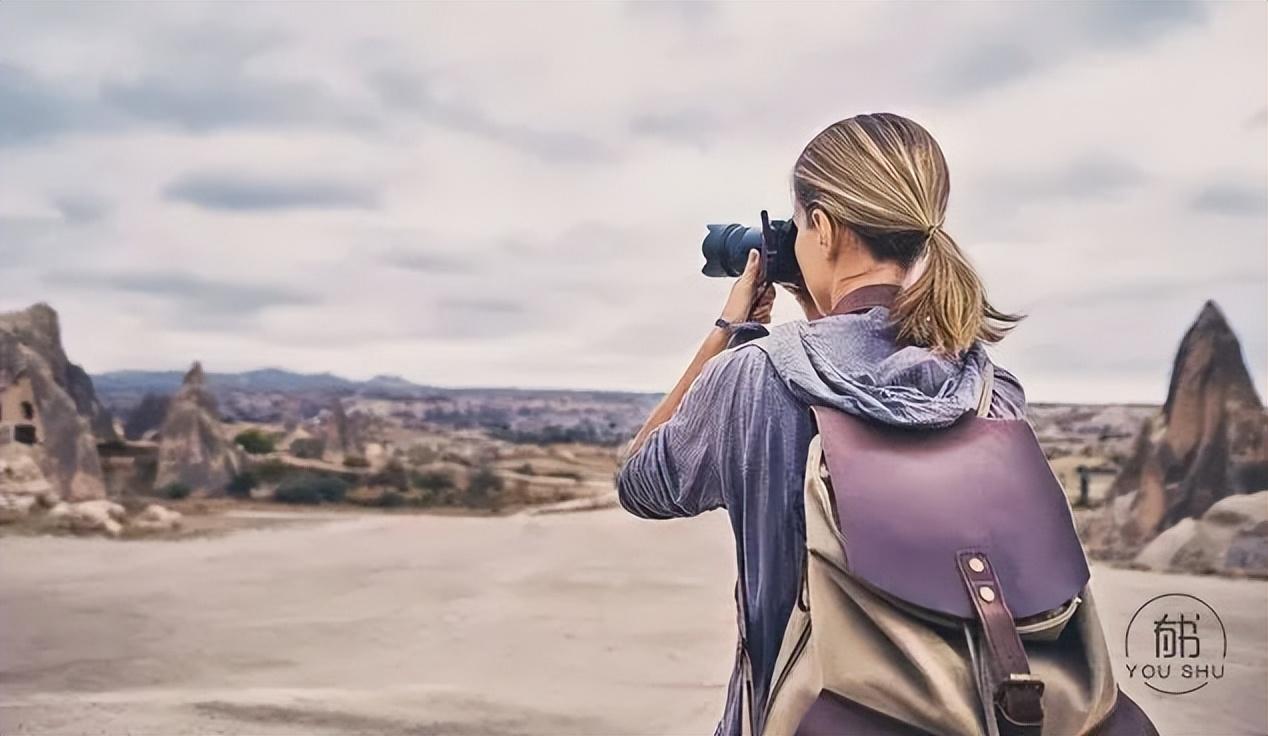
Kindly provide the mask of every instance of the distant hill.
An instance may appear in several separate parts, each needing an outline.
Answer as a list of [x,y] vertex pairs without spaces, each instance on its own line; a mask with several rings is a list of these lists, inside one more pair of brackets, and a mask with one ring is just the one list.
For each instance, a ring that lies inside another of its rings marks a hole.
[[[301,373],[274,368],[266,368],[238,373],[206,373],[206,386],[214,392],[275,393],[352,393],[393,398],[420,398],[442,396],[506,396],[527,398],[537,396],[575,396],[581,398],[612,398],[641,399],[655,394],[645,392],[501,387],[472,387],[456,388],[432,386],[414,383],[400,376],[378,375],[364,381],[348,379],[329,373]],[[92,382],[98,392],[115,397],[152,393],[161,395],[175,393],[181,386],[185,372],[180,370],[163,371],[121,370],[92,375]]]
[[[363,384],[328,373],[306,374],[270,368],[238,373],[206,373],[206,385],[214,389],[244,391],[273,392],[341,391],[357,390]],[[124,370],[97,374],[92,377],[94,387],[99,391],[110,393],[173,393],[181,387],[185,371],[152,371]],[[364,384],[370,384],[382,377],[377,377]]]

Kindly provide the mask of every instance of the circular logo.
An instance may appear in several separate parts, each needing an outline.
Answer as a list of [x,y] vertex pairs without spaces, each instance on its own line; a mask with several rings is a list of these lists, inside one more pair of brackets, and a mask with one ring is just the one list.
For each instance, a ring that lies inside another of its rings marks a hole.
[[1226,630],[1219,616],[1210,605],[1193,595],[1172,592],[1154,597],[1140,607],[1129,622],[1125,637],[1125,664],[1129,679],[1139,681],[1159,693],[1178,695],[1194,692],[1223,677],[1227,645]]

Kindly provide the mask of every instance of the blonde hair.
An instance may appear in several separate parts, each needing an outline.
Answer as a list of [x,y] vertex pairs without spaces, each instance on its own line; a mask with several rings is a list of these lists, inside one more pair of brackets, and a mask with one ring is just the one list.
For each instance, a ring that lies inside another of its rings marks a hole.
[[860,237],[874,258],[910,268],[924,256],[924,272],[898,296],[891,314],[900,342],[928,347],[944,353],[959,354],[977,340],[998,343],[1023,316],[998,312],[987,300],[982,281],[955,241],[942,228],[949,192],[949,174],[943,153],[934,138],[919,124],[893,113],[862,114],[833,124],[809,142],[797,160],[793,175],[794,195],[808,217],[813,210],[821,210],[835,227],[849,228]]

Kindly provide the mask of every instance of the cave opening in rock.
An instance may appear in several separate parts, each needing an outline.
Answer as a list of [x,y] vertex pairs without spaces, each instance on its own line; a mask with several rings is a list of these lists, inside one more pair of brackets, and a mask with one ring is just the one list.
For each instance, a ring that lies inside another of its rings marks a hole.
[[34,425],[26,424],[14,425],[13,432],[13,437],[16,442],[29,445],[34,445],[37,441],[36,429]]

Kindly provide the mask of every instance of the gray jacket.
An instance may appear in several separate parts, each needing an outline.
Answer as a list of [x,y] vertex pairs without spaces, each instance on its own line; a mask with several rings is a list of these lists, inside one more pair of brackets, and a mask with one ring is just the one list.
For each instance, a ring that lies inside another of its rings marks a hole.
[[[803,490],[806,455],[814,430],[808,406],[824,405],[893,425],[930,428],[946,426],[975,407],[988,355],[980,342],[955,359],[939,356],[924,348],[898,345],[887,317],[897,286],[867,286],[845,297],[867,306],[856,311],[775,326],[766,335],[731,347],[708,362],[671,418],[651,433],[642,447],[623,462],[616,479],[620,504],[633,515],[651,519],[686,517],[717,508],[727,509],[736,541],[739,593],[745,601],[748,654],[752,665],[755,709],[762,712],[786,622],[795,600],[805,542]],[[1024,389],[1012,374],[997,366],[990,416],[1014,418],[1025,417]],[[737,658],[717,734],[738,735],[741,691]]]

